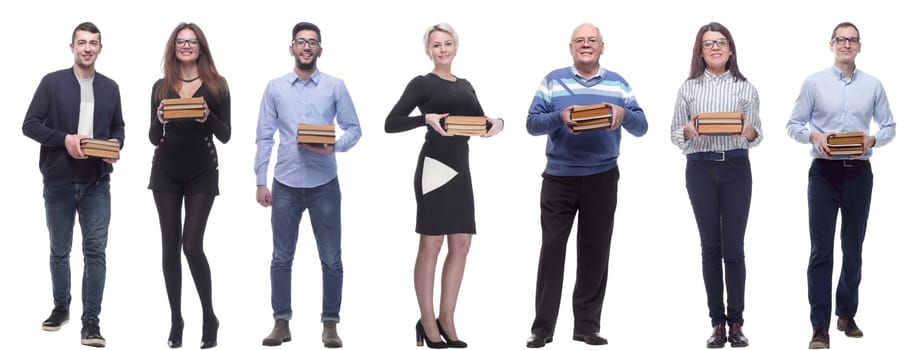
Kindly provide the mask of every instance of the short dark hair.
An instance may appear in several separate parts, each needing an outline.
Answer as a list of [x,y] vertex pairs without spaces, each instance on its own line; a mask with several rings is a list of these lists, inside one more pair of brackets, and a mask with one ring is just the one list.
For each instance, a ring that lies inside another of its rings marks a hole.
[[840,22],[833,30],[830,39],[834,39],[836,37],[836,33],[839,28],[847,27],[851,27],[852,28],[857,32],[859,38],[860,34],[859,30],[853,23],[849,22]]
[[72,42],[75,40],[77,31],[86,31],[95,34],[100,34],[100,42],[101,40],[101,35],[99,30],[97,26],[90,22],[83,22],[76,26],[72,34]]
[[292,40],[296,40],[296,35],[299,31],[306,30],[314,31],[317,35],[319,42],[322,42],[321,36],[321,32],[317,25],[309,22],[301,22],[296,24],[293,28],[292,33]]

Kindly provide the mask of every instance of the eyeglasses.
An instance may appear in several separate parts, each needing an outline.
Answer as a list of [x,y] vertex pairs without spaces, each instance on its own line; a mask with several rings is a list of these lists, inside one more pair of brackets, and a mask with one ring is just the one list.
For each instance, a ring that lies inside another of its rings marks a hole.
[[315,48],[320,46],[320,41],[319,41],[315,39],[311,39],[297,38],[290,43],[296,45],[296,47],[302,48],[307,46],[307,44],[309,48]]
[[176,39],[175,41],[175,45],[179,47],[185,46],[187,44],[191,46],[191,47],[195,47],[199,45],[200,41],[197,39]]
[[847,42],[851,45],[858,45],[860,42],[858,37],[843,37],[839,36],[832,39],[833,42],[838,45],[843,45]]
[[718,39],[714,40],[706,40],[702,41],[702,47],[706,49],[710,49],[714,47],[715,43],[719,48],[724,48],[728,46],[729,44],[727,40],[725,39]]
[[588,43],[590,47],[591,46],[596,46],[602,42],[596,37],[590,37],[586,38],[582,37],[579,37],[572,40],[572,44],[580,46],[582,46],[586,43]]

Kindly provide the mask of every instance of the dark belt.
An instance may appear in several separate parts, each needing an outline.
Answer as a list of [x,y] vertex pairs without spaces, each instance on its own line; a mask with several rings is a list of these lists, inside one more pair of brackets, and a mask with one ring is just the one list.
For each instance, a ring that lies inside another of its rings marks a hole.
[[869,160],[855,159],[827,159],[817,158],[813,161],[826,166],[849,167],[862,167],[869,166],[870,164]]
[[748,149],[736,149],[722,152],[699,152],[687,154],[686,157],[689,160],[699,160],[720,161],[724,161],[732,158],[748,156]]

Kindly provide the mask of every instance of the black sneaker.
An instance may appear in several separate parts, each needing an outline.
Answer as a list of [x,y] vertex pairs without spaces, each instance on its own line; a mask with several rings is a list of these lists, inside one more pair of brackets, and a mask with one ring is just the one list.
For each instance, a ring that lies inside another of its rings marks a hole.
[[81,331],[81,344],[94,347],[105,347],[105,340],[100,333],[99,320],[97,319],[88,319],[83,321],[83,327]]
[[69,319],[69,307],[65,305],[56,305],[52,311],[50,316],[42,323],[42,329],[46,331],[57,331],[64,325],[68,323]]

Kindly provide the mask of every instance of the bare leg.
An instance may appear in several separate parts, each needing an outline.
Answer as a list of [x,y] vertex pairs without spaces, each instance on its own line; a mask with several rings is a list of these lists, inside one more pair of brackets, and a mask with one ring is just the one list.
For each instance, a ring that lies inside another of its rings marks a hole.
[[469,251],[472,237],[472,234],[450,234],[447,239],[448,243],[448,253],[443,267],[441,283],[441,295],[439,315],[440,323],[449,339],[454,340],[459,339],[455,329],[454,316],[459,292],[465,269],[467,255]]
[[433,310],[433,291],[438,254],[441,248],[444,236],[420,235],[420,240],[414,273],[414,279],[415,289],[421,314],[421,321],[428,339],[434,342],[441,341],[436,323],[436,317]]

